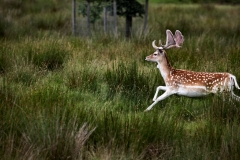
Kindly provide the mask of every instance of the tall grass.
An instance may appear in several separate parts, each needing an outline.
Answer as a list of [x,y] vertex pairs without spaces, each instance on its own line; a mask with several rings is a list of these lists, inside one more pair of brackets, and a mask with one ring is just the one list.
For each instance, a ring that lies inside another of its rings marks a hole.
[[[59,36],[61,34],[66,35],[65,31],[61,32],[64,26],[59,26],[41,18],[35,20],[32,30],[37,30],[35,24],[42,29],[41,34],[30,36],[21,32],[22,37],[14,38],[10,37],[0,40],[0,159],[156,159],[239,159],[240,147],[239,102],[232,100],[226,95],[212,95],[205,98],[199,98],[193,99],[174,95],[160,102],[148,113],[143,112],[146,107],[151,104],[156,87],[164,84],[155,63],[145,62],[145,57],[153,52],[151,42],[155,39],[165,39],[165,29],[180,29],[186,38],[182,49],[174,49],[166,51],[171,63],[175,68],[189,69],[197,71],[212,71],[231,72],[240,81],[239,67],[238,63],[240,51],[239,30],[239,6],[197,5],[156,5],[150,6],[149,29],[149,34],[143,38],[139,36],[129,40],[122,38],[112,38],[107,35],[97,34],[90,39]],[[58,12],[62,7],[53,9],[51,0],[47,5],[45,14],[50,16],[52,12]],[[36,11],[29,9],[27,13],[37,14],[43,9],[36,7]],[[28,14],[22,12],[23,18],[27,21]],[[50,25],[44,29],[40,23]],[[234,90],[236,94],[240,95],[240,90]],[[51,32],[56,27],[57,31]]]

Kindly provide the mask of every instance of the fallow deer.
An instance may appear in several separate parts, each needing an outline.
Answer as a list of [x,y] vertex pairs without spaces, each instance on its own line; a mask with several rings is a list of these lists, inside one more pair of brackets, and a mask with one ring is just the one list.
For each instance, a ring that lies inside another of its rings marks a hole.
[[[232,96],[236,99],[240,101],[240,97],[236,96],[233,92],[234,86],[238,89],[240,89],[235,76],[229,73],[213,72],[215,73],[205,72],[197,72],[186,70],[178,69],[174,69],[170,64],[165,51],[167,49],[174,47],[180,48],[184,41],[184,37],[180,31],[177,29],[174,36],[171,31],[167,29],[166,33],[167,37],[166,38],[166,44],[162,45],[160,40],[160,47],[156,46],[155,39],[152,43],[153,48],[157,50],[154,53],[146,57],[146,61],[157,62],[157,67],[160,71],[166,86],[158,86],[155,94],[153,99],[154,103],[153,103],[144,111],[149,111],[155,104],[171,95],[175,94],[190,97],[200,97],[205,96],[211,93],[226,92],[230,92]],[[159,90],[165,91],[161,96],[157,97]]]

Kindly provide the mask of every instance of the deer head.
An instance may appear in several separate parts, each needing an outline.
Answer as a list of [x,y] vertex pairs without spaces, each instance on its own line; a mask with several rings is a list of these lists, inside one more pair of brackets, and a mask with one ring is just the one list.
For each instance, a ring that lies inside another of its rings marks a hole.
[[184,37],[180,31],[178,30],[175,31],[175,35],[174,36],[170,30],[166,30],[166,44],[164,45],[162,45],[161,40],[159,41],[160,47],[156,46],[155,41],[155,39],[152,43],[153,48],[157,50],[153,53],[153,54],[146,57],[147,62],[148,61],[151,61],[156,62],[161,61],[161,60],[165,55],[165,49],[167,49],[175,47],[180,48],[184,41]]

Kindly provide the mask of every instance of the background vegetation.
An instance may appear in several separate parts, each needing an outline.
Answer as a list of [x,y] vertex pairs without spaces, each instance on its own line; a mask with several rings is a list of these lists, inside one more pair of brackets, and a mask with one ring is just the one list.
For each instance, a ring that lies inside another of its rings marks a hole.
[[[137,34],[131,39],[117,38],[99,33],[90,38],[71,37],[71,4],[67,1],[37,1],[12,1],[0,1],[1,10],[0,33],[1,37],[0,45],[0,159],[128,159],[240,159],[240,115],[239,102],[229,99],[227,95],[209,96],[205,98],[195,99],[176,96],[172,96],[159,103],[148,113],[143,112],[152,102],[153,95],[157,86],[164,84],[155,64],[144,61],[145,57],[154,51],[151,45],[152,40],[165,39],[165,29],[174,30],[179,29],[185,37],[185,42],[181,49],[168,50],[168,57],[174,67],[199,71],[217,71],[234,73],[240,83],[240,68],[239,64],[240,48],[240,7],[236,5],[196,4],[181,5],[167,4],[150,4],[149,15],[149,32],[146,36]],[[236,95],[240,95],[240,90],[235,90]],[[135,21],[136,27],[139,21]]]

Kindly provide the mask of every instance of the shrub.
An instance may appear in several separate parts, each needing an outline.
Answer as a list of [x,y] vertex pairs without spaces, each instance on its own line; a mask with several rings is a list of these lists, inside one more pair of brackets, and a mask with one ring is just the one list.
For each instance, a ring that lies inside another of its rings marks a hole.
[[42,69],[51,70],[57,69],[62,67],[65,59],[68,55],[69,54],[67,48],[66,50],[65,45],[61,44],[56,41],[51,41],[50,43],[48,42],[44,43],[39,46],[36,46],[36,48],[30,48],[28,52],[29,59],[32,59],[33,64],[38,67]]

